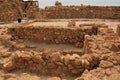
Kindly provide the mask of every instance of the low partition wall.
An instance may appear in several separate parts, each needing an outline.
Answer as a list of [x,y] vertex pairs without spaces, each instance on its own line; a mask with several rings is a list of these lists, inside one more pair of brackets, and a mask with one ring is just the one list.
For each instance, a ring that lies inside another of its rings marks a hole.
[[71,44],[77,46],[75,47],[80,47],[82,48],[84,44],[84,37],[86,34],[91,35],[96,34],[97,31],[98,30],[92,27],[90,27],[84,28],[86,27],[78,28],[74,27],[74,28],[65,27],[61,27],[55,26],[56,27],[50,26],[42,26],[44,27],[38,26],[27,26],[29,27],[21,26],[17,26],[15,27],[9,28],[9,30],[8,30],[11,35],[12,33],[12,38],[17,39],[26,39],[38,42],[52,43],[63,44]]
[[[32,72],[33,73],[37,73],[43,75],[59,76],[61,77],[74,75],[75,76],[81,75],[85,70],[86,69],[90,70],[96,68],[98,66],[99,62],[99,57],[95,54],[85,54],[81,56],[77,54],[72,54],[72,55],[68,52],[67,54],[63,55],[62,52],[58,52],[44,51],[40,52],[31,50],[26,50],[28,51],[16,51],[12,58],[12,60],[8,63],[3,66],[5,70],[10,70],[19,69]],[[9,68],[8,64],[11,63],[11,65]],[[11,67],[12,65],[12,69]]]

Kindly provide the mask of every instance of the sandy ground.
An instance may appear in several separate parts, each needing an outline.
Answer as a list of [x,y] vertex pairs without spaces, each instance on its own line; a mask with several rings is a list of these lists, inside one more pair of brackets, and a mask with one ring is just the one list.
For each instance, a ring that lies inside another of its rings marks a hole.
[[[78,28],[80,24],[95,24],[93,23],[98,24],[103,24],[103,23],[114,29],[115,32],[116,30],[116,28],[119,23],[120,25],[120,21],[116,20],[110,20],[96,19],[92,19],[86,20],[80,19],[78,20],[74,20],[76,21],[76,25]],[[48,22],[35,22],[28,25],[29,26],[33,26],[31,25],[38,26],[54,26],[63,27],[67,27],[68,21],[70,20],[61,20],[60,22],[56,21]]]
[[[118,24],[120,24],[120,20],[110,20],[96,19],[78,19],[73,21],[76,21],[76,25],[78,28],[80,24],[94,24],[92,23],[99,24],[103,24],[103,23],[107,25],[115,30]],[[67,19],[62,19],[60,20],[49,20],[45,22],[38,22],[40,21],[34,22],[36,20],[28,20],[30,21],[23,20],[21,24],[23,24],[27,22],[30,24],[28,26],[34,25],[35,26],[54,26],[63,27],[67,27],[68,21],[71,21],[69,19],[65,20]],[[9,26],[18,25],[20,24],[16,22],[18,21],[13,21],[15,22],[5,24],[4,22],[4,24],[0,23],[0,27]]]
[[83,50],[79,48],[77,48],[73,45],[65,44],[52,44],[40,43],[29,41],[24,41],[25,45],[29,46],[34,48],[35,47],[39,49],[48,49],[56,51],[72,51],[75,52],[73,51],[77,52],[75,51],[80,52]]

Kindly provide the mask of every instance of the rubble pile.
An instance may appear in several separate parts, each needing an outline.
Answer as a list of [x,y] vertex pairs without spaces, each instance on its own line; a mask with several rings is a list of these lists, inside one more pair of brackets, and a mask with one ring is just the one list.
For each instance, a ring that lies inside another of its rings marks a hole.
[[120,7],[114,6],[49,6],[51,7],[46,7],[45,10],[45,15],[46,19],[72,19],[87,18],[93,18],[108,19],[119,19],[120,17],[120,13],[119,15],[120,11]]
[[83,44],[84,40],[84,35],[86,34],[91,35],[95,34],[94,32],[94,28],[90,27],[74,28],[76,27],[72,28],[68,27],[64,28],[58,26],[52,27],[54,26],[42,26],[44,27],[36,26],[30,26],[26,27],[22,26],[17,26],[19,27],[14,27],[9,29],[9,33],[12,34],[13,38],[16,39],[28,39],[34,41],[41,42],[50,43],[65,44],[71,44],[77,46],[75,47],[79,47],[82,48],[84,43]]

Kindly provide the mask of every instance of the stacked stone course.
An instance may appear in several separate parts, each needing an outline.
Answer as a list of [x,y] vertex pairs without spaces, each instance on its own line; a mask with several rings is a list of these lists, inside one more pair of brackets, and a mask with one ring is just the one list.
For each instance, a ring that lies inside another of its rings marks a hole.
[[[120,42],[119,37],[113,30],[113,29],[107,27],[101,26],[98,31],[98,35],[94,36],[96,35],[88,36],[90,35],[86,35],[85,38],[84,47],[85,53],[89,54],[93,54],[93,53],[98,55],[99,57],[99,62],[100,62],[98,67],[96,69],[88,71],[87,70],[85,71],[84,72],[81,77],[80,77],[74,80],[100,80],[106,79],[109,80],[113,80],[113,75],[115,79],[115,77],[118,79],[119,79],[119,76],[115,76],[118,75],[120,74],[119,70],[120,72],[119,68],[120,62],[120,46],[119,48]],[[99,73],[99,77],[98,75]]]
[[91,36],[87,35],[85,36],[84,47],[86,52],[84,53],[98,53],[96,54],[104,53],[104,51],[108,51],[109,49],[109,53],[111,51],[115,51],[116,52],[120,51],[119,45],[120,45],[119,37],[118,36],[113,30],[113,29],[105,27],[106,28],[101,27],[100,29],[99,27],[98,34],[99,35],[93,35]]
[[10,28],[9,32],[13,34],[11,35],[15,38],[22,39],[26,39],[39,42],[51,43],[64,44],[71,44],[76,46],[77,47],[81,47],[81,48],[83,47],[84,37],[85,34],[91,35],[96,34],[92,31],[94,31],[92,27],[86,28],[85,27],[81,28],[74,28],[76,27],[72,28],[66,27],[67,28],[62,28],[58,26],[56,26],[56,28],[52,26],[48,26],[47,28],[47,26],[39,27],[40,26],[36,27],[32,26],[28,27],[19,26],[16,28]]
[[[70,51],[63,52],[47,50],[40,50],[32,49],[18,50],[14,53],[8,62],[4,63],[3,64],[2,68],[5,70],[9,71],[11,70],[18,69],[33,72],[44,75],[61,76],[61,77],[66,76],[74,75],[76,76],[80,75],[85,72],[83,71],[90,70],[88,73],[88,74],[92,74],[92,77],[96,79],[101,80],[104,76],[108,76],[105,78],[107,78],[113,74],[115,73],[119,73],[117,69],[115,68],[119,67],[120,63],[120,54],[119,56],[120,50],[120,46],[119,48],[120,43],[118,35],[113,31],[113,29],[106,27],[108,26],[102,25],[98,27],[97,34],[98,35],[90,35],[86,34],[84,38],[84,52],[83,54],[68,52]],[[33,28],[35,28],[37,27],[33,27],[32,28],[31,30],[28,28],[31,28],[31,27],[16,27],[17,28],[12,28],[8,29],[11,33],[14,38],[17,37],[18,39],[23,36],[21,34],[19,37],[18,32],[20,35],[19,31],[29,30],[29,33],[32,34],[32,32],[30,31],[35,30]],[[77,28],[73,27],[75,28],[63,28],[66,30],[70,29],[71,30],[76,30]],[[48,31],[52,29],[53,29],[53,27],[51,27],[51,29],[45,26],[43,32],[47,28]],[[99,74],[95,72],[98,71],[100,74],[99,78],[95,75]],[[85,27],[81,27],[79,28],[83,30],[87,28]],[[8,55],[10,54],[5,54],[0,57],[5,57],[3,56]],[[92,27],[93,28],[88,28],[91,30],[95,29]],[[114,70],[113,72],[111,71],[109,71],[109,69]],[[15,33],[18,35],[13,35],[13,33]],[[36,30],[38,30],[39,32],[38,26]],[[62,29],[60,28],[55,28],[56,29]],[[42,31],[42,27],[39,27],[41,29]],[[84,75],[84,79],[86,80],[85,77]],[[26,38],[22,38],[20,39],[24,39]],[[78,80],[80,79],[82,78],[78,78]],[[32,37],[27,38],[28,39]],[[27,29],[24,29],[25,28]],[[105,73],[102,73],[103,72]]]
[[[99,61],[99,60],[98,56],[93,54],[89,55],[90,54],[86,54],[82,56],[81,56],[77,54],[72,54],[68,53],[65,55],[62,54],[62,52],[45,51],[37,52],[39,51],[37,51],[18,51],[13,55],[12,62],[8,62],[8,63],[4,65],[4,69],[9,70],[13,70],[14,68],[21,69],[32,72],[38,73],[44,75],[54,75],[59,76],[78,75],[82,74],[85,69],[90,69],[88,70],[92,69],[98,65]],[[9,67],[8,65],[12,64],[10,65],[13,65]],[[10,67],[15,66],[12,68]]]
[[120,13],[119,15],[120,11],[120,7],[118,6],[49,6],[51,7],[46,7],[45,10],[45,18],[48,19],[75,19],[86,18],[90,18],[94,19],[92,18],[108,19],[119,19],[120,17]]

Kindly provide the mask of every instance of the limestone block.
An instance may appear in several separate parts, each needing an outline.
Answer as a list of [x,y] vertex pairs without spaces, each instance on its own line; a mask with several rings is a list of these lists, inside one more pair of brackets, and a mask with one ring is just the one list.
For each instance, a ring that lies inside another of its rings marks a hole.
[[3,69],[7,70],[8,71],[15,69],[15,66],[13,62],[11,61],[8,62],[3,65]]
[[113,67],[113,63],[108,61],[102,61],[104,60],[101,61],[99,66],[103,68],[108,68]]

